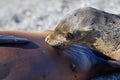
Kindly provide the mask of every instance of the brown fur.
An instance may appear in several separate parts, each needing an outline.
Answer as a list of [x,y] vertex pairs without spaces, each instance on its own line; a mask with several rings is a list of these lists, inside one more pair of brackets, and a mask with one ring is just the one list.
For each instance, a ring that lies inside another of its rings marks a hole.
[[[29,39],[31,42],[27,44],[1,44],[0,47],[0,80],[85,80],[107,72],[111,71],[115,69],[120,68],[120,63],[116,61],[109,61],[96,56],[95,55],[95,54],[87,54],[80,53],[79,49],[79,45],[63,49],[60,49],[54,48],[50,46],[45,43],[44,39],[47,35],[51,33],[51,31],[47,31],[40,33],[31,32],[19,31],[0,31],[0,35],[12,35]],[[77,55],[73,55],[76,54],[76,50],[77,52],[78,50]]]

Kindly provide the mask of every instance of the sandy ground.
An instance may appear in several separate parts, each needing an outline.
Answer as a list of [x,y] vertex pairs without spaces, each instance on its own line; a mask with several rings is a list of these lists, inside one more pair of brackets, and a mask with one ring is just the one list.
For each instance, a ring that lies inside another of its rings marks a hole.
[[[120,0],[0,0],[0,29],[3,30],[18,30],[35,31],[41,31],[47,29],[54,29],[55,26],[58,20],[62,18],[66,13],[72,10],[82,7],[89,6],[94,7],[99,9],[104,10],[107,12],[118,14],[120,14],[120,10],[119,6],[120,4]],[[102,77],[100,77],[93,80],[120,80],[120,74],[113,74],[115,75],[110,75]]]

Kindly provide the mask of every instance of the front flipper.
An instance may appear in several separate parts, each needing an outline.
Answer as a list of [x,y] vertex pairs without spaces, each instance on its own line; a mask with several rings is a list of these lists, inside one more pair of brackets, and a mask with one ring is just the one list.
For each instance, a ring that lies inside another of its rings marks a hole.
[[25,38],[18,37],[10,35],[0,35],[0,44],[10,44],[8,43],[13,44],[15,44],[28,43],[31,41]]

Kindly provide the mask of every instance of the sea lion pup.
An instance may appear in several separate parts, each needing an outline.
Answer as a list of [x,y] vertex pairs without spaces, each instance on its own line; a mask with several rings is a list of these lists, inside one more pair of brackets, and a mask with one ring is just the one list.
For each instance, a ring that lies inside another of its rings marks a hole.
[[108,13],[94,8],[88,7],[84,8],[78,9],[66,15],[63,19],[59,21],[54,31],[51,35],[47,36],[46,41],[48,44],[54,46],[59,47],[63,47],[78,43],[82,43],[86,45],[95,50],[99,51],[108,56],[114,59],[119,60],[120,60],[120,16],[113,14]]
[[47,35],[50,34],[51,31],[47,31],[42,33],[26,32],[22,31],[0,31],[0,35],[12,35],[18,37],[26,38],[26,39],[30,40],[30,42],[26,44],[0,44],[0,80],[87,80],[90,78],[112,71],[116,69],[120,70],[120,63],[116,61],[112,60],[106,60],[103,58],[97,57],[91,50],[84,46],[80,45],[76,45],[68,47],[64,49],[58,49],[50,46],[46,44],[46,43],[44,40]]

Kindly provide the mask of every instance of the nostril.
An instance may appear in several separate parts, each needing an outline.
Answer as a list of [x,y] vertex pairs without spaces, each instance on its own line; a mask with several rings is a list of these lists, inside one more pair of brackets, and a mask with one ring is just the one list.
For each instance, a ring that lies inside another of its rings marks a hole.
[[63,47],[63,44],[61,43],[58,44],[53,46],[54,47],[59,48]]
[[54,45],[53,47],[58,48],[62,47],[59,45]]
[[60,48],[61,46],[62,45],[58,44],[57,47]]

